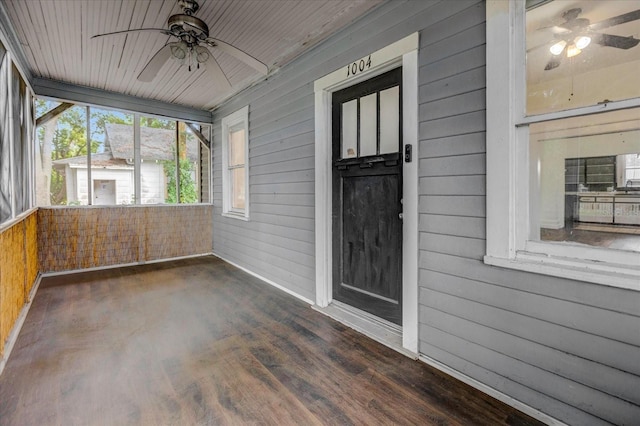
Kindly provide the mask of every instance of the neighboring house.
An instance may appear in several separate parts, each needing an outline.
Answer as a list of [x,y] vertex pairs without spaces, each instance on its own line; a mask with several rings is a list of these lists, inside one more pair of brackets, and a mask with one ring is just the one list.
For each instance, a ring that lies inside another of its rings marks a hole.
[[[134,162],[133,125],[107,123],[105,131],[104,152],[91,154],[92,205],[134,204]],[[168,180],[164,168],[165,162],[176,161],[176,131],[172,130],[147,127],[141,127],[141,162],[140,166],[141,186],[141,204],[157,204],[165,202]],[[53,161],[54,167],[65,175],[67,201],[68,205],[88,205],[87,158],[83,156]],[[189,134],[187,145],[187,157],[190,162],[195,162],[198,158],[197,144]],[[197,173],[191,174],[195,181]]]

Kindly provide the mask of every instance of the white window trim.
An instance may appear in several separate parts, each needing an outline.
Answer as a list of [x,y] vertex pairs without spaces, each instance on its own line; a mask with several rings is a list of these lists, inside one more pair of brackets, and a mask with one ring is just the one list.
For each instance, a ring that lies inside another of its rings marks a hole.
[[[331,149],[332,145],[331,108],[332,93],[383,73],[399,66],[403,68],[403,90],[402,94],[403,106],[403,146],[409,144],[413,145],[413,162],[403,164],[403,309],[402,344],[403,348],[414,354],[418,353],[418,153],[418,59],[419,33],[414,33],[371,54],[371,68],[355,75],[348,75],[345,66],[319,79],[314,82],[315,102],[315,231],[316,281],[316,306],[327,307],[332,301],[332,237]],[[363,57],[366,62],[369,55]]]
[[[222,176],[223,198],[223,209],[222,216],[249,221],[249,132],[248,121],[249,107],[248,105],[222,119]],[[245,137],[245,157],[244,161],[245,177],[245,208],[242,210],[232,208],[230,188],[231,188],[231,180],[228,167],[229,161],[229,135],[231,131],[236,131],[243,128]]]
[[534,241],[529,240],[531,215],[529,170],[532,165],[529,160],[528,124],[539,121],[577,116],[582,114],[618,110],[640,105],[640,98],[525,118],[524,107],[525,92],[524,71],[525,64],[524,15],[524,1],[488,0],[486,6],[486,29],[487,121],[486,142],[487,170],[486,175],[487,241],[485,263],[492,265],[630,289],[640,290],[640,253],[618,250]]

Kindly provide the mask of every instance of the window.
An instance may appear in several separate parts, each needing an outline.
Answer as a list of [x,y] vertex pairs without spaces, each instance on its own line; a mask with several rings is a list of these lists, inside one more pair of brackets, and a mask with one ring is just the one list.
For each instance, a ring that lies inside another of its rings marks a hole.
[[249,216],[249,203],[248,190],[249,186],[248,171],[248,106],[222,119],[223,151],[223,215],[248,220]]
[[11,54],[0,42],[0,224],[10,221],[30,209],[33,204],[33,181],[31,177],[33,161],[33,152],[30,144],[33,128],[33,98],[32,93],[25,80],[12,60]]
[[640,290],[640,191],[634,180],[640,148],[640,49],[638,38],[640,34],[640,1],[575,1],[523,0],[511,2],[489,0],[487,6],[487,252],[485,263]]
[[[42,99],[38,99],[36,105],[39,124],[36,135],[36,157],[37,205],[104,205],[197,203],[209,199],[210,186],[201,182],[202,174],[209,178],[209,126],[204,127],[185,122],[90,106],[82,106]],[[202,133],[206,127],[208,137]],[[207,157],[201,158],[203,151]]]

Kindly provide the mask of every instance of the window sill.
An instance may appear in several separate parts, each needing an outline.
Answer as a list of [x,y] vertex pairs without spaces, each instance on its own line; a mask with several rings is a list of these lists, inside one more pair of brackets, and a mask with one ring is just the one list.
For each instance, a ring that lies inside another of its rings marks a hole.
[[244,213],[225,212],[221,214],[223,215],[221,216],[241,220],[249,222],[249,217],[244,215]]
[[[623,265],[607,262],[590,261],[567,257],[551,256],[546,254],[518,251],[514,259],[488,256],[484,256],[484,263],[489,265],[535,273],[552,276],[600,284],[613,287],[640,291],[640,266]],[[640,253],[638,257],[635,265],[640,265]]]

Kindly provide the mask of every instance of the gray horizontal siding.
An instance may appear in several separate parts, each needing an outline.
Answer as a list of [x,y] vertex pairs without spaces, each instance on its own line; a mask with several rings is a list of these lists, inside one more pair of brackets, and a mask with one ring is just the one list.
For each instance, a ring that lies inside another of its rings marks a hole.
[[[483,1],[432,1],[389,1],[262,82],[235,97],[214,112],[214,252],[312,300],[315,288],[314,229],[314,80],[415,31],[420,31],[419,72],[419,146],[419,352],[545,413],[572,424],[634,423],[640,416],[640,292],[486,266],[482,261],[486,245],[485,66],[485,10]],[[220,119],[245,105],[250,105],[250,180],[251,220],[247,222],[221,217]]]
[[[542,411],[572,424],[635,424],[640,416],[640,296],[637,292],[486,266],[482,261],[485,251],[485,90],[484,23],[484,10],[470,8],[446,21],[458,31],[430,32],[434,40],[420,49],[419,134],[420,180],[419,327],[421,352]],[[446,45],[455,46],[449,53]]]

